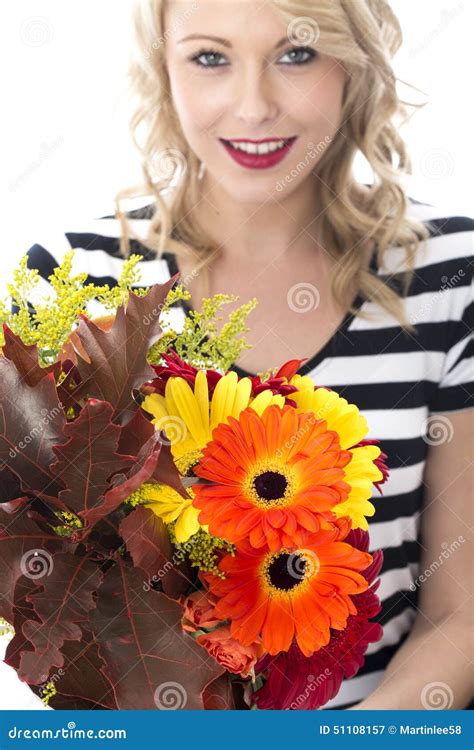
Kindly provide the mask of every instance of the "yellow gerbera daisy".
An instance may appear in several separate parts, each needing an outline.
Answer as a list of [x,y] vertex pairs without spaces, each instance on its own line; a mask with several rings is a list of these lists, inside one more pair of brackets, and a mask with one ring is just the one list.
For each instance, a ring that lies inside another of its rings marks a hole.
[[199,510],[193,507],[192,503],[194,498],[194,494],[190,488],[186,489],[189,499],[184,498],[172,488],[166,485],[158,484],[150,484],[142,486],[141,502],[166,523],[171,523],[176,521],[175,530],[176,540],[180,543],[186,542],[189,538],[197,532],[201,526],[198,521]]
[[227,423],[229,415],[238,418],[242,410],[249,406],[260,415],[271,404],[284,405],[285,398],[278,394],[274,395],[270,390],[263,391],[254,398],[251,397],[251,380],[247,378],[238,379],[237,373],[231,371],[219,379],[210,401],[207,377],[205,370],[199,370],[196,375],[194,391],[184,377],[171,377],[166,381],[165,395],[152,394],[145,397],[141,407],[154,416],[152,421],[156,428],[164,430],[170,442],[170,447],[176,466],[182,475],[186,475],[190,467],[196,464],[200,459],[204,448],[211,441],[213,431],[220,423]]
[[372,494],[372,487],[374,483],[383,479],[383,474],[373,461],[382,453],[379,447],[372,445],[368,445],[348,450],[352,455],[352,459],[344,468],[344,480],[352,487],[345,501],[334,506],[332,510],[338,518],[347,514],[351,519],[353,529],[360,528],[367,531],[368,527],[367,516],[372,517],[375,513],[375,507],[369,500]]
[[290,395],[297,405],[297,412],[313,412],[318,419],[324,419],[327,423],[327,429],[336,431],[339,436],[341,447],[351,452],[353,456],[351,460],[344,468],[345,480],[352,488],[346,500],[332,508],[337,517],[348,515],[351,519],[353,528],[369,529],[366,517],[374,515],[375,507],[369,500],[372,494],[372,484],[383,479],[383,474],[373,461],[381,455],[381,450],[378,446],[370,445],[353,448],[368,434],[367,420],[360,413],[356,405],[352,404],[335,392],[321,387],[315,390],[313,380],[308,376],[294,375],[289,382],[298,389]]

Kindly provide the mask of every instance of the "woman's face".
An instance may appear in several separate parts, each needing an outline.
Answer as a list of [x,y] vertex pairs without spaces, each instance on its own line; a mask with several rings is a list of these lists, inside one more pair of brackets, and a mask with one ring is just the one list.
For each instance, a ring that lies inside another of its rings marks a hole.
[[[245,0],[167,0],[164,19],[165,51],[173,101],[184,134],[192,150],[205,165],[208,175],[235,200],[242,202],[263,202],[271,195],[282,197],[293,191],[307,179],[333,138],[340,124],[345,72],[335,59],[317,53],[318,28],[310,24],[308,18],[296,19],[287,26],[270,2]],[[276,151],[265,154],[261,142],[267,140]],[[235,149],[229,142],[239,141],[244,151]]]

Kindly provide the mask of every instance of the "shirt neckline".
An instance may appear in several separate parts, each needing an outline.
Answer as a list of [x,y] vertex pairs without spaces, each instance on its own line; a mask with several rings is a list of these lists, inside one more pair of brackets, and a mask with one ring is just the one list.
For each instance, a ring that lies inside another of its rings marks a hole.
[[[348,329],[355,318],[357,313],[365,302],[366,298],[359,292],[350,307],[354,308],[354,312],[348,311],[339,326],[329,340],[325,343],[321,349],[304,362],[296,372],[300,375],[306,375],[321,363],[334,349],[339,339],[345,335]],[[167,261],[171,275],[173,275],[179,271],[174,253],[164,253],[163,257]],[[227,370],[234,371],[240,378],[245,377],[256,378],[256,374],[250,372],[241,367],[236,364],[232,364]],[[369,265],[370,270],[376,274],[378,273],[377,254],[377,249],[375,246]],[[180,300],[180,305],[184,310],[186,314],[194,310],[187,300]]]

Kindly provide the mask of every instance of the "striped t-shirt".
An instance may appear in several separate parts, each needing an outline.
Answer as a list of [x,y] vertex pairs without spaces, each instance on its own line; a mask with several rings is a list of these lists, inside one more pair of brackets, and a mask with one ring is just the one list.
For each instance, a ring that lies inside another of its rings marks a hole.
[[[363,668],[353,679],[343,681],[340,693],[323,708],[347,708],[356,705],[377,687],[388,664],[411,630],[417,611],[417,588],[414,583],[420,571],[419,515],[423,502],[423,475],[428,446],[439,422],[441,432],[450,427],[439,414],[463,410],[473,405],[472,279],[474,219],[444,212],[433,206],[410,199],[409,213],[427,224],[431,237],[418,250],[414,277],[404,302],[407,318],[417,327],[417,334],[404,332],[398,321],[376,304],[358,297],[354,306],[375,313],[375,319],[367,321],[348,313],[333,337],[300,368],[300,373],[310,375],[315,384],[328,386],[359,407],[370,428],[367,438],[379,440],[381,449],[387,454],[390,477],[383,487],[383,497],[374,487],[373,496],[377,514],[369,520],[370,551],[383,548],[384,557],[379,594],[383,608],[377,619],[384,627],[383,639],[369,646]],[[46,237],[28,250],[29,265],[38,269],[42,278],[40,294],[52,292],[47,279],[69,248],[75,248],[74,271],[86,271],[90,282],[113,285],[119,276],[123,261],[118,248],[119,222],[112,215],[74,225],[66,232]],[[131,251],[143,254],[141,286],[164,282],[177,271],[175,257],[168,252],[159,260],[137,240],[131,240]],[[385,253],[383,269],[372,259],[372,271],[393,284],[398,284],[404,265],[404,248],[392,247]],[[149,206],[129,213],[134,235],[144,240],[151,213]],[[178,330],[186,313],[185,307],[172,308],[173,324]],[[240,376],[252,374],[233,366]]]

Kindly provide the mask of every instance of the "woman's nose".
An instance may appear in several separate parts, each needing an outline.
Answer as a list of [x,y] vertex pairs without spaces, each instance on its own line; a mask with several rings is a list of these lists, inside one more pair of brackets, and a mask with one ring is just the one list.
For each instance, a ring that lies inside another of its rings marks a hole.
[[268,119],[273,119],[277,114],[278,108],[270,82],[264,71],[253,69],[241,77],[238,83],[236,115],[239,119],[248,124],[254,126]]

